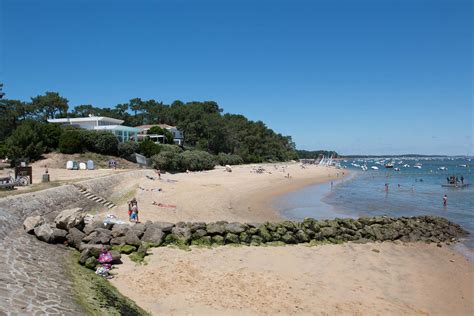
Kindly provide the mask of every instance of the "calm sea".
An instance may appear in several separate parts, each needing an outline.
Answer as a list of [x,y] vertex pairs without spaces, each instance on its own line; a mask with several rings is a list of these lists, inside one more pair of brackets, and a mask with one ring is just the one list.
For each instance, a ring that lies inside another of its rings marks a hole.
[[[469,248],[474,250],[474,158],[440,158],[438,159],[401,159],[393,160],[395,165],[400,171],[385,168],[383,164],[391,160],[377,160],[371,159],[342,161],[341,164],[351,171],[351,176],[328,183],[310,186],[277,198],[274,202],[274,206],[287,218],[295,220],[300,220],[306,217],[313,217],[319,219],[325,219],[339,217],[352,217],[384,215],[395,216],[435,215],[444,217],[459,224],[472,234],[462,243]],[[460,179],[463,175],[465,183],[472,183],[467,188],[449,188],[440,186],[447,182],[446,178],[452,175],[456,176]],[[352,164],[361,165],[367,165],[368,170],[364,171]],[[446,193],[448,200],[447,206],[443,207],[443,197]],[[421,168],[414,168],[414,164],[421,164]],[[379,170],[370,169],[375,165]],[[388,183],[388,192],[384,186]]]

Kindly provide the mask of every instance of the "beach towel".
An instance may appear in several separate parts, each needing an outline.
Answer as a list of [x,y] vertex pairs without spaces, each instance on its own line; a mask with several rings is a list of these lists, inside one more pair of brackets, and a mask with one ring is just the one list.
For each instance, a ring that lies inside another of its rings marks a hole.
[[151,204],[159,207],[168,208],[174,208],[178,207],[176,205],[166,204],[158,203],[154,201],[154,202]]

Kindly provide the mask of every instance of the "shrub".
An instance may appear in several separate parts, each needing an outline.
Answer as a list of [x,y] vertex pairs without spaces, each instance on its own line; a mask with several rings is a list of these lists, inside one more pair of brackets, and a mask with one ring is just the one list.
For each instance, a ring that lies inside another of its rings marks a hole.
[[139,144],[139,153],[145,156],[146,157],[151,157],[158,154],[160,152],[161,148],[161,146],[149,140],[145,140]]
[[159,146],[161,147],[160,153],[165,151],[177,153],[177,154],[183,152],[182,148],[177,145],[164,144]]
[[106,131],[95,131],[92,133],[96,133],[95,137],[95,141],[93,145],[93,149],[92,151],[97,153],[109,155],[116,155],[118,150],[118,146],[119,142],[116,136],[110,132]]
[[61,134],[59,141],[59,149],[61,153],[70,154],[79,153],[83,151],[83,139],[81,131],[78,130],[68,129]]
[[162,151],[158,154],[151,157],[152,161],[153,167],[168,171],[175,171],[179,170],[180,162],[180,158],[179,153],[173,151],[167,150],[163,151]]
[[8,155],[7,151],[7,147],[4,142],[0,142],[0,158],[4,158]]
[[133,154],[139,151],[139,144],[133,141],[126,141],[128,142],[119,143],[118,146],[118,154],[119,156],[124,158],[128,158]]
[[180,164],[179,168],[183,171],[187,170],[194,171],[209,170],[214,168],[215,164],[214,156],[204,151],[197,150],[193,151],[186,151],[179,154],[179,164]]
[[244,162],[242,158],[238,155],[233,154],[219,153],[217,157],[217,161],[221,166],[228,165],[234,165],[243,164]]
[[42,125],[43,142],[45,146],[47,151],[52,151],[58,148],[60,136],[61,136],[62,130],[60,124],[56,123],[48,123]]
[[19,127],[15,129],[10,137],[6,141],[7,153],[13,164],[17,163],[22,159],[35,160],[41,157],[45,150],[45,146],[43,144],[42,125],[40,123],[33,121],[26,121],[19,126]]

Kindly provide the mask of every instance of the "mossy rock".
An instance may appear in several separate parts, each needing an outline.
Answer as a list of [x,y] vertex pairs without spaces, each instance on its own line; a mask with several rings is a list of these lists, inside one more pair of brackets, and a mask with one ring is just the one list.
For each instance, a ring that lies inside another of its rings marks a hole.
[[261,225],[263,226],[259,227],[259,234],[262,239],[267,242],[270,241],[272,241],[272,236],[266,227],[267,226]]
[[252,235],[256,235],[258,232],[258,228],[252,227],[247,230],[247,234]]
[[249,243],[250,241],[250,239],[251,235],[250,235],[246,232],[242,232],[239,237],[240,237],[240,241],[244,243]]
[[235,234],[231,233],[227,233],[225,239],[225,243],[228,244],[238,244],[240,243],[239,236]]
[[129,245],[125,245],[121,246],[120,252],[126,254],[130,254],[135,251],[136,251],[137,248],[135,246]]
[[280,236],[284,235],[287,231],[286,228],[285,228],[281,226],[279,226],[276,231],[276,233],[280,235]]
[[260,236],[256,235],[255,235],[251,237],[251,240],[250,245],[253,246],[257,246],[261,245],[264,241]]
[[302,230],[298,230],[295,235],[296,238],[298,242],[302,242],[305,243],[309,241],[310,239],[306,233]]
[[281,222],[279,226],[282,227],[283,227],[287,230],[292,231],[296,229],[296,227],[294,223],[290,221],[284,221],[282,222]]
[[286,234],[282,236],[281,240],[285,243],[288,244],[292,244],[296,243],[296,240],[294,236],[289,232],[286,233]]
[[279,241],[280,241],[281,237],[281,235],[275,232],[273,232],[272,234],[271,232],[272,238],[272,239],[274,242]]
[[202,246],[206,247],[207,246],[211,246],[212,244],[212,238],[209,236],[204,236],[197,239],[193,240],[192,240],[191,244],[197,246]]
[[274,223],[266,222],[268,223],[265,223],[266,228],[270,231],[272,232],[276,231],[277,227],[278,226]]
[[224,237],[220,236],[221,235],[216,235],[212,237],[212,243],[216,245],[224,245],[225,243]]
[[86,267],[90,269],[95,270],[95,269],[97,265],[97,263],[98,263],[96,258],[92,256],[93,257],[89,257],[85,262],[85,267]]

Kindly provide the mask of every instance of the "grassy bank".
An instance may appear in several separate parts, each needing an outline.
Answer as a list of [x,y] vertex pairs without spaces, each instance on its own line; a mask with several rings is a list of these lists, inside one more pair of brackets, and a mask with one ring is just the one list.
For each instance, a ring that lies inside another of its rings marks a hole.
[[69,269],[68,273],[73,283],[73,291],[76,301],[88,315],[150,315],[139,307],[131,300],[119,293],[117,289],[113,286],[105,279],[97,275],[92,271],[84,267],[77,263],[80,254],[76,251],[71,251],[68,264]]

